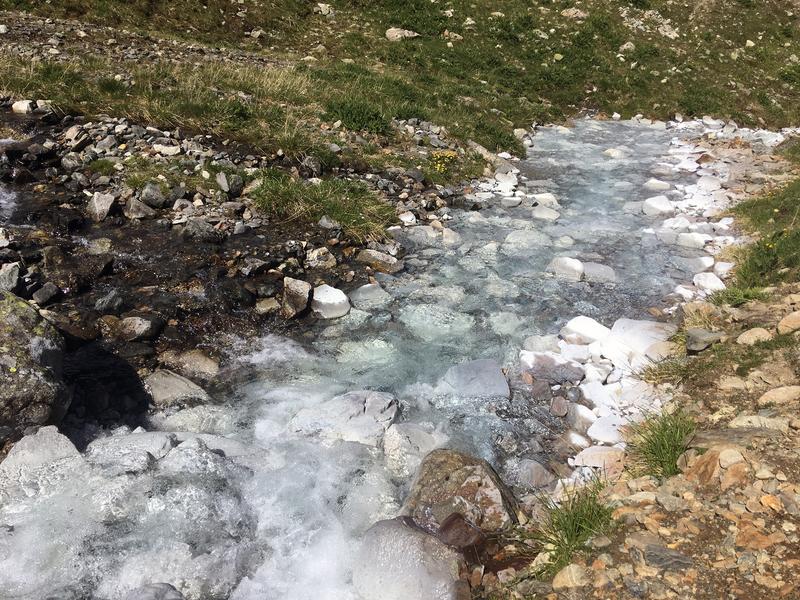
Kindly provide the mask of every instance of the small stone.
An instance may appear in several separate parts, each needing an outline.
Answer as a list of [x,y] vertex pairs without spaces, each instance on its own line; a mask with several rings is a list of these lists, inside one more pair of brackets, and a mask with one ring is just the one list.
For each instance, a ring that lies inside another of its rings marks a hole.
[[536,461],[528,459],[524,459],[520,461],[519,474],[519,480],[521,484],[536,488],[549,486],[556,479],[555,475],[542,465]]
[[548,272],[554,273],[557,278],[573,281],[579,281],[583,278],[584,272],[583,264],[577,259],[566,257],[555,257],[550,263],[547,268]]
[[62,292],[53,282],[47,282],[38,290],[32,296],[33,300],[40,306],[44,306],[57,297]]
[[389,274],[393,274],[401,271],[404,267],[403,262],[388,254],[370,249],[365,249],[360,251],[356,258],[357,262],[368,265],[377,271]]
[[591,582],[584,567],[576,564],[570,564],[559,571],[555,576],[552,583],[553,590],[558,591],[587,587]]
[[274,298],[266,298],[258,301],[255,306],[255,310],[257,314],[264,315],[273,313],[278,311],[281,307],[279,302]]
[[686,332],[686,349],[690,352],[698,353],[706,349],[715,343],[719,342],[722,338],[722,334],[699,328],[689,328]]
[[392,42],[396,42],[408,39],[419,37],[418,33],[411,30],[393,27],[386,30],[385,35],[386,39]]
[[33,112],[34,108],[33,102],[29,100],[20,100],[13,103],[11,107],[13,113],[20,114],[27,114]]
[[1,266],[0,267],[0,292],[15,292],[20,285],[21,265],[18,261],[11,263],[7,263]]
[[312,286],[305,281],[294,279],[286,276],[283,281],[284,288],[282,309],[283,315],[287,318],[291,318],[304,311],[308,306],[312,290]]

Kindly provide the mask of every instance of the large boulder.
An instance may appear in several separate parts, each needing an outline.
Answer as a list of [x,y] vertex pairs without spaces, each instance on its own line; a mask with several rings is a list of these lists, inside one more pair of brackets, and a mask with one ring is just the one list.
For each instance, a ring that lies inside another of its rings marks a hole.
[[353,573],[353,583],[360,597],[367,600],[458,600],[460,555],[433,536],[415,527],[402,518],[376,522],[364,535]]
[[0,445],[6,439],[20,437],[28,427],[60,422],[72,399],[71,389],[62,379],[63,353],[63,339],[54,327],[40,317],[37,311],[26,302],[8,292],[0,292]]
[[437,531],[443,522],[454,513],[460,514],[469,522],[487,532],[496,532],[516,523],[516,503],[512,494],[487,462],[479,458],[450,449],[436,449],[426,456],[420,466],[408,496],[402,508],[402,514],[412,517],[419,525],[431,531]]

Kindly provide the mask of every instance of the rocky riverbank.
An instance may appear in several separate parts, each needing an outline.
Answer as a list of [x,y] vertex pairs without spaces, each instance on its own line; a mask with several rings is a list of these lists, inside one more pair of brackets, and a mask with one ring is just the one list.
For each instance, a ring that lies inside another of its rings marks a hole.
[[[93,590],[102,596],[220,598],[308,590],[308,563],[321,567],[328,596],[390,599],[491,597],[574,592],[594,584],[599,595],[649,586],[630,574],[661,575],[618,557],[640,538],[616,549],[611,538],[594,540],[595,549],[606,549],[591,579],[584,563],[569,564],[551,583],[540,576],[550,551],[519,544],[540,527],[543,495],[558,499],[599,474],[615,482],[603,492],[604,502],[645,507],[661,481],[631,477],[626,465],[627,424],[670,405],[675,389],[641,382],[641,370],[684,351],[675,334],[691,312],[711,310],[704,299],[723,286],[731,266],[723,252],[736,240],[731,220],[719,215],[728,205],[784,180],[786,165],[771,153],[782,135],[744,130],[719,121],[658,123],[643,119],[617,126],[629,145],[583,144],[592,173],[623,169],[642,147],[650,171],[616,190],[643,200],[626,202],[615,195],[591,210],[620,210],[620,219],[647,226],[634,234],[640,250],[658,248],[663,255],[656,262],[626,263],[631,244],[591,237],[573,198],[520,163],[494,158],[496,174],[461,191],[430,186],[413,171],[379,176],[345,169],[336,175],[365,182],[393,202],[398,221],[385,243],[352,244],[328,218],[307,230],[277,227],[250,198],[259,172],[275,167],[313,181],[315,165],[221,149],[210,139],[150,129],[111,119],[101,123],[53,123],[25,146],[5,145],[6,179],[15,187],[17,207],[5,229],[4,306],[12,326],[1,333],[18,344],[2,374],[34,399],[4,418],[27,420],[6,434],[13,437],[59,418],[74,442],[48,427],[14,445],[0,471],[8,506],[17,504],[25,480],[42,487],[30,510],[54,494],[85,498],[88,508],[67,532],[58,520],[53,543],[66,547],[62,569],[36,563],[9,584],[23,597],[40,584],[55,590]],[[108,522],[136,524],[107,543],[131,542],[121,558],[94,548],[85,570],[69,571],[73,536],[94,547]],[[269,335],[252,355],[232,357],[235,340],[263,334],[278,330],[316,346],[315,353]],[[647,537],[643,565],[686,566],[685,555]],[[704,321],[686,331],[686,350],[700,353],[725,335]],[[519,298],[538,290],[556,300],[537,308],[534,336],[521,320]],[[389,366],[411,347],[420,352],[410,374],[420,380],[403,389]],[[591,298],[592,317],[580,314],[551,332],[547,320],[564,323],[564,302],[574,295]],[[652,320],[620,318],[613,308],[621,298],[641,313],[664,285],[672,286],[648,308]],[[471,309],[463,273],[482,273],[487,296]],[[555,157],[571,149],[569,127],[544,130]],[[645,295],[625,265],[653,265]],[[587,120],[576,127],[589,140],[607,130]],[[472,359],[441,372],[439,364],[472,350]],[[674,580],[663,594],[686,593],[687,580]],[[301,541],[293,524],[325,533]],[[168,536],[155,533],[164,518],[176,519]],[[143,488],[153,499],[143,506],[130,501]],[[662,149],[667,129],[676,135],[669,153]],[[397,123],[411,135],[429,125]],[[104,499],[112,487],[120,500],[114,509]],[[37,520],[17,530],[36,537]],[[524,288],[532,272],[544,288]],[[278,564],[301,580],[277,577]],[[530,262],[531,273],[503,271]],[[6,547],[17,548],[20,534],[11,532]],[[686,465],[706,464],[690,452]],[[185,519],[203,513],[202,526]],[[80,494],[69,482],[87,481]]]

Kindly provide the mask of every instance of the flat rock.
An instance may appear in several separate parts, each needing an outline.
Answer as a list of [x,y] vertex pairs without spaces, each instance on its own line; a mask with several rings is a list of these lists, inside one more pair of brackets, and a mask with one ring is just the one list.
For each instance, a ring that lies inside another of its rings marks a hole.
[[583,262],[584,274],[584,279],[589,282],[598,283],[617,283],[617,275],[613,268],[598,263],[590,262]]
[[741,345],[751,346],[757,343],[772,340],[774,335],[766,329],[758,327],[747,330],[738,336],[736,342]]
[[605,469],[611,471],[618,471],[624,456],[624,451],[620,448],[605,446],[591,446],[578,453],[573,460],[574,466],[582,466]]
[[579,382],[585,377],[585,369],[580,363],[564,358],[560,354],[552,352],[533,352],[522,350],[520,354],[520,362],[522,369],[531,374],[536,379],[552,383]]
[[381,307],[387,305],[391,300],[391,295],[387,292],[378,284],[365,284],[350,293],[350,302],[357,308],[363,310],[367,310]]
[[589,344],[605,338],[611,333],[611,330],[590,317],[582,316],[577,316],[566,323],[560,332],[562,338],[573,343],[584,344]]
[[199,386],[186,378],[166,369],[158,369],[145,379],[145,383],[152,397],[154,403],[157,407],[162,408],[177,406],[189,406],[207,403],[211,401],[210,396]]
[[772,389],[763,394],[757,401],[759,407],[790,404],[800,400],[800,386],[794,385],[792,386],[785,386]]
[[796,311],[784,317],[779,321],[777,329],[779,334],[788,334],[800,329],[800,311]]
[[552,583],[553,590],[558,591],[582,588],[588,586],[591,582],[585,567],[575,564],[570,564],[560,570],[555,576]]
[[712,293],[726,289],[725,284],[714,273],[708,272],[704,272],[694,275],[693,280],[694,285],[703,291],[708,293]]
[[401,271],[404,267],[403,263],[391,255],[370,249],[363,249],[358,254],[356,258],[357,262],[367,265],[377,271],[389,274],[393,274]]

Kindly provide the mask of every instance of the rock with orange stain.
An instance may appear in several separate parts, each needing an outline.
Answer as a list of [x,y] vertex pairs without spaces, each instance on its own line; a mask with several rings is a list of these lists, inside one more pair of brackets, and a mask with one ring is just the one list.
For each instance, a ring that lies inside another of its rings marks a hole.
[[711,450],[698,457],[690,464],[686,473],[686,479],[696,482],[699,486],[707,486],[718,481],[720,469],[719,462],[719,451],[715,450]]

